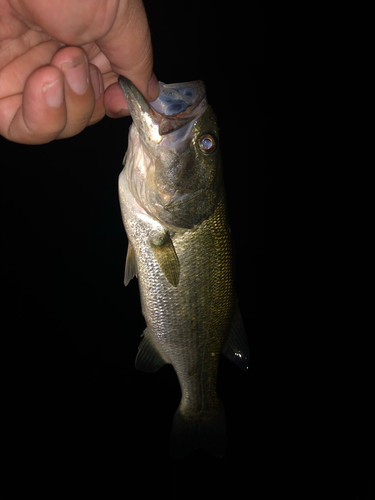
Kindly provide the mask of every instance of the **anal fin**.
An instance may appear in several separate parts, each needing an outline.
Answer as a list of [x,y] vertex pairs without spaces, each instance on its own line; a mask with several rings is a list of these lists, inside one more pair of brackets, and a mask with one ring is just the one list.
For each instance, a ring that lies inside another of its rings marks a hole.
[[228,338],[222,350],[222,352],[227,358],[235,363],[242,369],[246,371],[249,365],[249,347],[241,314],[238,305],[236,304]]
[[164,365],[168,363],[163,357],[157,350],[152,343],[150,339],[149,333],[149,329],[147,327],[143,334],[143,338],[139,346],[138,352],[135,363],[135,368],[141,371],[148,372],[156,372]]

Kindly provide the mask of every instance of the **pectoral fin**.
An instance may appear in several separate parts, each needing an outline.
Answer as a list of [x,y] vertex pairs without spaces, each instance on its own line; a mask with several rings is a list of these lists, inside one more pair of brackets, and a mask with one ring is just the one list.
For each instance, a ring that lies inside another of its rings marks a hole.
[[171,238],[169,234],[166,231],[162,236],[157,239],[150,240],[154,255],[162,271],[166,277],[169,282],[176,288],[179,282],[180,270],[180,265],[179,260],[177,255]]
[[126,259],[124,283],[126,287],[134,276],[137,276],[137,266],[135,254],[134,249],[130,242],[128,242],[128,250]]
[[229,335],[227,341],[222,350],[222,353],[229,359],[238,365],[241,369],[246,370],[248,369],[249,359],[249,348],[241,314],[238,305],[236,305],[232,321]]

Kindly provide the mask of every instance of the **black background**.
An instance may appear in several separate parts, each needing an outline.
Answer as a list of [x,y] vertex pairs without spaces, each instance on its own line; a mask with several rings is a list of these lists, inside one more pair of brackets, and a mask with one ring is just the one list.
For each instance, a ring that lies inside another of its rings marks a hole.
[[97,488],[110,469],[111,480],[106,480],[105,489],[121,483],[124,495],[138,494],[191,495],[223,494],[259,498],[278,487],[274,465],[287,460],[278,444],[282,430],[280,419],[280,394],[276,397],[271,362],[266,350],[256,347],[260,341],[267,345],[267,318],[271,313],[262,302],[264,283],[264,210],[269,182],[267,155],[271,118],[269,99],[271,71],[267,64],[267,11],[256,2],[225,4],[208,0],[184,2],[147,0],[145,4],[150,24],[154,49],[155,71],[159,79],[167,83],[202,79],[206,84],[209,100],[219,120],[230,221],[236,252],[236,286],[253,359],[247,374],[223,358],[221,362],[218,384],[227,415],[229,443],[226,456],[218,461],[198,451],[181,461],[170,460],[168,448],[171,423],[180,398],[180,389],[172,368],[168,365],[155,374],[145,374],[134,369],[134,361],[144,324],[136,279],[125,289],[123,279],[127,242],[118,204],[117,181],[126,147],[130,118],[115,120],[106,118],[75,137],[37,147],[11,143],[0,137],[2,184],[2,282],[5,293],[3,336],[8,345],[3,351],[10,400],[9,409],[14,444],[10,458],[31,472],[27,479],[42,487],[45,477],[53,477],[56,489],[50,498],[69,498],[70,484],[79,478],[83,497]]

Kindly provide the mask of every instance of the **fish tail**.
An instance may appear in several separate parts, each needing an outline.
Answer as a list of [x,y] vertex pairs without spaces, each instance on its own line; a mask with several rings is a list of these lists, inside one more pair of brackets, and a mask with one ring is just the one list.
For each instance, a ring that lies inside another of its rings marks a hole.
[[221,459],[224,455],[227,443],[226,424],[225,415],[222,403],[220,400],[217,409],[213,411],[204,411],[196,413],[190,412],[183,409],[181,403],[174,416],[170,444],[171,455],[175,458],[182,458],[189,453],[198,449],[203,449],[210,455]]

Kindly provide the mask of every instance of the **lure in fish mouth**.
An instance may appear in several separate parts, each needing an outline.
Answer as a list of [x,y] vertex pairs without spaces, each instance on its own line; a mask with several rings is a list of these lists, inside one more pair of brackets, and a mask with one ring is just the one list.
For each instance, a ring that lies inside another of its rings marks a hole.
[[[153,217],[172,229],[179,230],[194,228],[213,212],[223,194],[221,170],[221,159],[216,118],[211,108],[207,103],[205,86],[201,81],[173,84],[164,84],[160,81],[160,94],[157,100],[149,104],[138,90],[129,80],[120,75],[119,82],[125,94],[133,120],[129,140],[131,146],[126,154],[134,157],[134,169],[129,170],[130,187],[139,204]],[[143,165],[143,171],[138,165]],[[143,184],[139,184],[141,177]]]
[[[157,145],[162,140],[163,136],[173,131],[180,129],[191,122],[194,118],[199,117],[207,107],[206,92],[203,82],[198,81],[174,84],[165,84],[160,81],[160,93],[157,100],[149,104],[140,92],[126,77],[119,76],[119,82],[125,94],[131,113],[133,119],[138,129],[143,131],[143,138],[150,137]],[[176,136],[176,144],[182,135],[186,133],[186,129]]]
[[181,401],[174,417],[171,438],[171,453],[180,458],[194,449],[203,448],[211,455],[219,457],[223,456],[227,440],[224,410],[217,393],[216,385],[219,357],[221,352],[243,369],[247,370],[249,354],[246,337],[234,286],[232,247],[229,227],[227,222],[217,120],[207,101],[204,84],[200,81],[174,84],[160,84],[160,94],[157,100],[149,104],[135,86],[123,76],[118,80],[125,94],[133,120],[129,132],[128,149],[124,159],[125,166],[119,177],[119,195],[123,220],[129,242],[125,268],[125,286],[134,277],[138,277],[143,314],[147,324],[135,363],[136,369],[153,373],[166,363],[172,364],[179,380],[182,394]]

